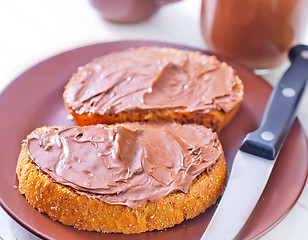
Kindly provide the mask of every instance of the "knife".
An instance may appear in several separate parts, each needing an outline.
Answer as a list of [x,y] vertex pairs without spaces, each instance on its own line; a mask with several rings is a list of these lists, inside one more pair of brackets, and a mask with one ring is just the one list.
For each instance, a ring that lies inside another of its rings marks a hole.
[[281,79],[272,92],[264,112],[262,120],[258,129],[251,133],[247,134],[240,148],[235,157],[225,191],[215,212],[201,240],[230,240],[235,238],[246,222],[258,201],[261,195],[273,168],[282,145],[294,121],[297,106],[305,87],[308,76],[308,46],[304,45],[299,45],[292,48],[289,53],[289,57],[291,65],[284,74]]

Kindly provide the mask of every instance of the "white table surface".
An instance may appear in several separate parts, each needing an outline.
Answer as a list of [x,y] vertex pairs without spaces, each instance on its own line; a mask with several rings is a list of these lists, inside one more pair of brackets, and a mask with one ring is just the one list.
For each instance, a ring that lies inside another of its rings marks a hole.
[[[90,44],[109,41],[136,39],[164,41],[183,44],[204,49],[206,47],[201,37],[199,24],[200,0],[187,0],[166,6],[150,19],[141,23],[124,25],[107,22],[94,10],[87,0],[0,0],[0,92],[18,75],[35,64],[51,56],[67,50]],[[308,239],[308,189],[306,184],[305,188],[296,204],[284,220],[261,239],[267,240],[304,240]],[[20,226],[9,217],[0,206],[0,239],[10,240],[17,239],[38,239],[34,236],[22,230]],[[308,130],[308,92],[306,88],[298,113],[298,116],[307,134]],[[276,83],[287,64],[265,78],[273,85]],[[308,44],[308,34],[303,42]]]

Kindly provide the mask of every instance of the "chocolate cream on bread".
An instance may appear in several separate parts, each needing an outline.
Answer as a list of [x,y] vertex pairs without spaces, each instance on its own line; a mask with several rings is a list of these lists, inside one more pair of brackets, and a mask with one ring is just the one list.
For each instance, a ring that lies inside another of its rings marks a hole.
[[95,198],[107,203],[125,205],[133,208],[141,205],[148,201],[155,202],[160,198],[176,191],[187,193],[189,188],[196,177],[205,171],[209,173],[218,160],[223,158],[223,152],[216,133],[200,125],[191,124],[182,126],[175,123],[157,124],[133,123],[126,123],[119,125],[110,126],[104,125],[97,125],[82,127],[53,128],[48,132],[35,131],[30,134],[25,141],[26,150],[31,162],[36,165],[38,169],[49,176],[55,182],[71,188],[80,194]]
[[[219,131],[225,123],[216,123],[214,119],[208,124],[202,119],[204,114],[214,111],[218,111],[227,114],[237,109],[242,99],[243,87],[241,82],[231,67],[219,61],[213,56],[209,56],[196,52],[175,49],[154,47],[140,47],[111,53],[95,59],[91,62],[79,68],[77,73],[73,75],[66,88],[64,94],[65,103],[77,122],[81,125],[130,121],[150,121],[153,116],[144,115],[150,112],[155,112],[154,120],[173,120],[183,123],[194,123],[201,124]],[[113,116],[108,118],[95,119],[92,115],[103,116]],[[132,114],[131,116],[119,119],[118,114]],[[223,118],[216,121],[224,122]],[[157,112],[163,113],[157,117]],[[225,122],[229,121],[230,116]]]

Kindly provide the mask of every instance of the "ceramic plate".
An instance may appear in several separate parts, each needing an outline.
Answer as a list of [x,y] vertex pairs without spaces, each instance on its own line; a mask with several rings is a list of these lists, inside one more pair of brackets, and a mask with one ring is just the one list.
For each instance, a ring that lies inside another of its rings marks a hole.
[[[161,240],[182,239],[200,239],[211,218],[216,206],[211,207],[204,213],[193,219],[166,230],[132,235],[109,234],[81,231],[51,220],[47,215],[40,213],[29,205],[24,196],[18,193],[15,169],[22,139],[35,128],[47,125],[74,125],[73,121],[69,119],[62,98],[63,88],[78,67],[90,61],[94,58],[113,51],[122,50],[129,47],[150,46],[163,46],[183,49],[204,51],[180,45],[160,42],[142,41],[121,41],[97,44],[83,47],[62,53],[39,63],[17,77],[0,95],[0,110],[1,114],[0,123],[0,187],[1,205],[17,222],[30,231],[40,237],[48,239],[72,239],[76,240],[87,239],[157,239]],[[265,190],[258,204],[241,233],[240,239],[260,237],[279,222],[289,211],[296,202],[302,191],[307,177],[307,140],[303,129],[297,119],[284,145]],[[227,58],[217,57],[235,68],[238,74],[243,81],[245,88],[245,96],[238,114],[222,132],[220,136],[225,152],[228,169],[230,170],[234,156],[244,137],[247,133],[257,128],[262,116],[265,105],[272,89],[263,79],[255,75],[251,71]]]

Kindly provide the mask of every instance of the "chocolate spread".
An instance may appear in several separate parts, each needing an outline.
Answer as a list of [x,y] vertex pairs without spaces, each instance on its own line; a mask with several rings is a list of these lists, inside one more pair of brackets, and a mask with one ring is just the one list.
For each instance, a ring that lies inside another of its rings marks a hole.
[[54,128],[50,131],[44,133],[37,131],[32,132],[25,141],[27,152],[31,161],[43,172],[51,177],[52,181],[73,188],[79,193],[95,198],[110,204],[119,204],[134,207],[139,206],[148,200],[154,202],[170,193],[177,191],[187,192],[193,181],[200,173],[211,170],[213,166],[222,155],[222,149],[216,134],[205,127],[193,124],[181,126],[175,123],[160,124],[126,123],[121,125],[109,126],[100,124],[91,126],[77,127]]
[[66,101],[73,110],[80,114],[87,113],[110,114],[122,112],[146,111],[156,109],[172,109],[175,111],[205,112],[215,109],[220,109],[226,112],[231,111],[236,104],[237,94],[234,90],[236,83],[234,70],[226,64],[219,61],[214,57],[209,56],[194,52],[156,47],[144,47],[135,49],[133,48],[118,52],[114,52],[96,59],[79,69],[67,86],[64,95]]

